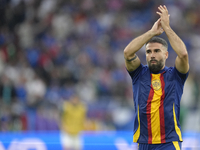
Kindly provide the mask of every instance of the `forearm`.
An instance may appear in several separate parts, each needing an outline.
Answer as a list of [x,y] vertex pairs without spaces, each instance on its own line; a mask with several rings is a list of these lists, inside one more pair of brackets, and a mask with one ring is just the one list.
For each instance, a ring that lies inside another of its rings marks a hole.
[[187,51],[186,47],[184,43],[180,38],[170,27],[168,27],[164,28],[164,29],[167,36],[171,46],[172,46],[173,50],[175,51],[179,58],[183,58],[183,57],[187,56]]
[[141,49],[144,44],[154,36],[156,35],[150,30],[148,31],[142,35],[134,39],[125,47],[124,52],[124,57],[129,60],[130,59],[133,57],[134,57],[135,53],[140,49]]

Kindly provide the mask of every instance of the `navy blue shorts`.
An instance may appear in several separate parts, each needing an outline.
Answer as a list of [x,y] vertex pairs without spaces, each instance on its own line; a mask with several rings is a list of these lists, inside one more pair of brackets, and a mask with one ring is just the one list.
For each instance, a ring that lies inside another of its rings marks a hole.
[[172,142],[161,144],[147,144],[139,143],[138,146],[139,146],[138,150],[181,150],[181,143],[183,142],[174,141]]

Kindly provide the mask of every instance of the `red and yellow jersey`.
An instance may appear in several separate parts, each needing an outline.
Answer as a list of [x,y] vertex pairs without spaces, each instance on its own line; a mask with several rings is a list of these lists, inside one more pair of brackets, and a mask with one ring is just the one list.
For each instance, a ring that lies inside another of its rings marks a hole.
[[182,74],[174,67],[169,67],[171,68],[166,67],[157,74],[151,73],[148,67],[141,64],[135,71],[129,73],[132,79],[135,111],[134,130],[133,141],[140,143],[157,144],[164,143],[174,141],[182,141],[181,128],[179,122],[180,106],[180,102],[183,91],[183,87],[186,80],[188,74]]

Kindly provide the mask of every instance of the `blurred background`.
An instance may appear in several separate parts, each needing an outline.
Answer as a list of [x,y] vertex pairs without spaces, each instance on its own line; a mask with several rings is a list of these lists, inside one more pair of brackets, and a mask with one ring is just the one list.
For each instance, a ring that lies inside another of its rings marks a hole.
[[[10,132],[16,132],[60,131],[62,122],[63,104],[70,99],[72,95],[76,94],[84,105],[87,111],[83,131],[128,131],[132,132],[133,127],[134,105],[133,105],[131,80],[125,68],[123,50],[128,43],[134,38],[142,34],[151,28],[154,22],[158,19],[157,8],[160,4],[165,4],[169,10],[170,16],[170,24],[172,28],[182,39],[185,43],[188,49],[190,65],[190,71],[189,76],[185,84],[184,92],[181,103],[181,109],[180,122],[184,133],[200,133],[200,66],[200,0],[161,0],[157,1],[151,0],[69,0],[0,0],[0,129],[1,133]],[[174,66],[174,62],[176,55],[170,46],[169,48],[169,57],[167,61],[167,66]],[[144,48],[137,53],[143,64],[146,64]],[[165,33],[160,36],[167,39]]]

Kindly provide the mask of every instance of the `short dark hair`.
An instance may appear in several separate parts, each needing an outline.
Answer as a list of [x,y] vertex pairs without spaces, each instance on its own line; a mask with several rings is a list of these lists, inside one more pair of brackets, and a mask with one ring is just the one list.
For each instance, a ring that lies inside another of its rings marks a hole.
[[147,42],[146,42],[145,46],[149,43],[160,43],[161,44],[168,49],[168,43],[166,42],[167,41],[162,38],[158,37],[154,37],[152,38]]

